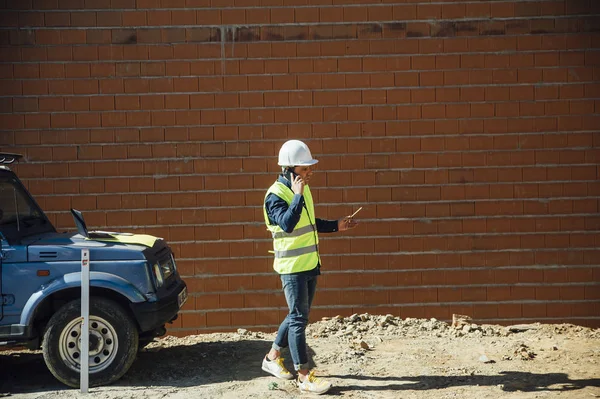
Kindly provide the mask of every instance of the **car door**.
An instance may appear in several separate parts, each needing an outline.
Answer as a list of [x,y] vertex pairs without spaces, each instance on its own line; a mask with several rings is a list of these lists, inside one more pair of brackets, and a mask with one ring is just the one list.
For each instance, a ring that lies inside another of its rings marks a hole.
[[2,277],[0,286],[0,290],[2,295],[2,318],[0,321],[0,325],[12,325],[19,324],[23,309],[32,292],[32,285],[36,280],[26,261],[27,255],[27,247],[24,245],[9,245],[6,240],[2,240],[2,262],[1,269]]
[[31,286],[35,279],[27,266],[27,247],[18,237],[26,231],[28,222],[20,221],[29,209],[28,198],[14,178],[10,174],[0,173],[0,232],[1,250],[0,291],[2,300],[0,326],[4,326],[4,329],[0,327],[0,335],[6,330],[15,331],[9,326],[19,324],[22,311],[31,293]]
[[3,257],[2,246],[2,241],[0,238],[0,323],[2,323],[3,315],[4,302],[4,298],[2,294],[2,261]]

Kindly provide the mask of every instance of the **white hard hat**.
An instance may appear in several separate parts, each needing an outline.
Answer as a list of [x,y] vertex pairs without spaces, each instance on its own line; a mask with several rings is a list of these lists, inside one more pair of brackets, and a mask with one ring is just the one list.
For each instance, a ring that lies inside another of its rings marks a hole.
[[312,158],[311,152],[308,147],[304,142],[297,140],[289,140],[283,144],[279,152],[278,165],[283,166],[307,166],[316,164],[318,160]]

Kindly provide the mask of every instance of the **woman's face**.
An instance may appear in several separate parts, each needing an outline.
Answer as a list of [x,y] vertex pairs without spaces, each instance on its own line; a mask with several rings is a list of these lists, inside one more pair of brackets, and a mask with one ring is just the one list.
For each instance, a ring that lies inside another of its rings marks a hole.
[[294,173],[300,176],[307,185],[309,181],[313,174],[313,169],[314,165],[312,166],[297,166],[293,169]]

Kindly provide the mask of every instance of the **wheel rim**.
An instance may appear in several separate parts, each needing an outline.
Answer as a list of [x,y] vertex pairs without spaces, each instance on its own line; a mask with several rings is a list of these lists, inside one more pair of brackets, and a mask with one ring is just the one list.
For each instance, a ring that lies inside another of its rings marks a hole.
[[[102,371],[110,365],[116,356],[118,349],[118,337],[116,332],[112,325],[102,318],[95,316],[90,316],[89,327],[89,370],[90,374]],[[80,368],[81,346],[81,319],[73,319],[62,331],[59,340],[59,353],[62,360],[70,369],[79,372]]]

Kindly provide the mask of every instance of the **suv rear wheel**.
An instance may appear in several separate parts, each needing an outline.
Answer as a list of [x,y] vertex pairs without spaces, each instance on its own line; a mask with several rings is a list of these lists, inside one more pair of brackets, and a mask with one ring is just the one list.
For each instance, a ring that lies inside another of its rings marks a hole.
[[[91,297],[90,301],[89,340],[89,386],[96,386],[109,384],[117,380],[126,373],[135,359],[138,346],[138,332],[136,326],[128,314],[115,302],[101,297]],[[81,300],[77,299],[66,304],[62,307],[51,317],[43,337],[43,356],[48,368],[56,378],[65,384],[72,387],[80,387],[81,325]]]

